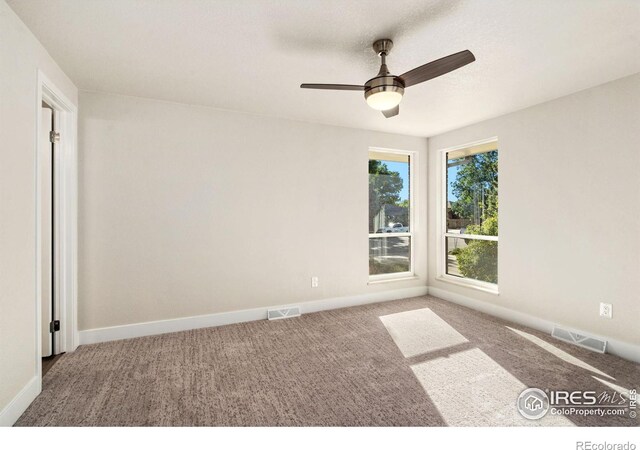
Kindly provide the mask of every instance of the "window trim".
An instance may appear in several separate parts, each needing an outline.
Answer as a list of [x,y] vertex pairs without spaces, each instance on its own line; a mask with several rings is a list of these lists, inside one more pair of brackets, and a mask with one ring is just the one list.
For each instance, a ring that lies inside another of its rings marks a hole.
[[[436,244],[436,280],[474,289],[493,294],[499,295],[499,284],[495,284],[469,278],[452,276],[446,273],[445,240],[449,237],[499,242],[499,236],[472,235],[451,233],[447,232],[447,196],[448,190],[446,185],[447,181],[447,167],[448,153],[454,151],[477,146],[493,143],[498,143],[498,137],[494,136],[489,138],[470,142],[465,144],[439,149],[439,158],[440,170],[436,172],[437,194],[437,206],[436,215],[438,227],[438,236]],[[499,249],[497,254],[500,255]]]
[[[417,204],[416,197],[419,182],[417,169],[419,162],[418,151],[413,151],[369,146],[367,154],[367,163],[369,160],[369,155],[371,152],[392,154],[409,156],[409,214],[410,232],[406,233],[369,233],[367,239],[367,248],[369,248],[369,242],[371,238],[392,237],[410,237],[410,266],[409,271],[395,273],[371,275],[369,272],[368,257],[367,262],[368,284],[372,284],[393,281],[404,281],[417,278],[415,271],[416,230],[418,229],[418,215],[416,211]],[[367,230],[369,226],[369,212],[367,206]],[[367,190],[367,200],[369,195]],[[367,174],[367,183],[368,181],[368,172]]]

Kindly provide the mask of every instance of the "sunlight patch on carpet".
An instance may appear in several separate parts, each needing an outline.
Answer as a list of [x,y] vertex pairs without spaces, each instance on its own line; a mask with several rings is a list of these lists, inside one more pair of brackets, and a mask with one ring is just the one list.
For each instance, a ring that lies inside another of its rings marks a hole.
[[521,416],[517,410],[517,398],[526,386],[486,354],[479,349],[471,349],[410,366],[442,417],[449,426],[573,426],[572,422],[565,417],[548,414],[540,420],[528,420]]
[[630,398],[630,389],[628,389],[618,385],[606,380],[604,380],[595,376],[591,376],[595,379],[610,388],[617,392],[628,399]]
[[595,373],[613,380],[615,380],[615,378],[605,373],[583,361],[564,351],[538,337],[520,330],[506,326],[508,329],[521,336],[540,347],[564,361],[568,363]]
[[403,355],[407,358],[468,342],[468,340],[429,308],[424,308],[379,317]]

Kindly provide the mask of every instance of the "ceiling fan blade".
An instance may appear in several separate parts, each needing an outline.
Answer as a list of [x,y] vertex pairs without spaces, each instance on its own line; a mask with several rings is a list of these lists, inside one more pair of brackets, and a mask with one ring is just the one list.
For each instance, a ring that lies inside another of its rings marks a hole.
[[395,116],[399,114],[399,105],[394,108],[388,110],[382,111],[383,115],[387,118],[390,118]]
[[359,85],[335,84],[301,84],[299,87],[309,89],[316,89],[337,90],[363,91],[366,87]]
[[399,76],[404,83],[405,88],[443,75],[475,61],[475,56],[468,49],[436,60],[418,67]]

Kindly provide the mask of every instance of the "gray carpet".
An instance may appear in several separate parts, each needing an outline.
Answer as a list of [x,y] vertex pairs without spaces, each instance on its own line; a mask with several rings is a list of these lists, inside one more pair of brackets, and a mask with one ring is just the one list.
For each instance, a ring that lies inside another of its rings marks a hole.
[[[310,314],[278,321],[262,321],[84,346],[75,352],[63,355],[43,379],[43,391],[18,421],[17,426],[388,426],[516,425],[514,392],[524,386],[558,389],[611,390],[594,376],[625,388],[640,388],[640,366],[610,355],[601,355],[557,341],[548,336],[429,296]],[[570,417],[547,425],[639,426],[639,421],[624,417]],[[526,336],[533,336],[572,356],[575,360],[559,357]],[[419,332],[426,328],[434,330],[431,336]],[[518,334],[506,326],[525,332]]]

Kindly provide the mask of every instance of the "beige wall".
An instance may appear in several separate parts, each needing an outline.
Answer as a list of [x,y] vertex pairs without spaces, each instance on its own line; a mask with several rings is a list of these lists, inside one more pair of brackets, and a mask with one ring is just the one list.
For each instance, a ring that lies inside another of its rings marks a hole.
[[[421,152],[420,178],[426,178],[426,139],[314,124],[122,96],[81,92],[79,134],[79,330],[301,302],[426,285],[426,253],[418,251],[416,262],[417,280],[368,286],[368,195],[367,154],[369,145]],[[420,195],[416,249],[426,247],[426,195]],[[320,288],[311,289],[310,277],[319,276]],[[417,192],[425,194],[425,184]]]
[[[436,150],[497,135],[500,142],[500,296],[495,296],[437,281],[435,270],[429,270],[429,285],[591,332],[640,344],[640,213],[640,74],[430,139],[427,165],[426,139],[370,132],[113,95],[82,93],[80,98],[79,237],[79,324],[80,330],[427,285],[427,255],[430,268],[435,269],[436,215],[429,216],[427,241],[427,183],[431,208],[435,208]],[[36,72],[39,68],[75,103],[78,91],[4,1],[0,2],[0,249],[0,411],[36,376],[35,269]],[[416,231],[416,280],[374,285],[367,285],[367,148],[373,146],[420,151],[418,220]],[[614,318],[608,321],[598,317],[599,301],[613,303]],[[309,277],[318,275],[321,287],[312,290]]]
[[[429,139],[429,285],[434,287],[506,307],[544,319],[626,342],[640,344],[640,130],[640,73],[632,76],[517,112],[434,137]],[[436,174],[439,169],[438,150],[495,136],[499,138],[499,228],[499,297],[436,280],[436,241],[439,237],[436,219]],[[600,301],[613,304],[613,318],[609,320],[598,317]]]
[[36,323],[35,312],[36,290],[35,227],[36,195],[35,188],[36,159],[36,116],[39,111],[37,104],[37,69],[41,69],[54,84],[73,102],[77,102],[77,90],[27,28],[17,17],[4,1],[0,0],[0,140],[0,264],[0,411],[36,376]]

